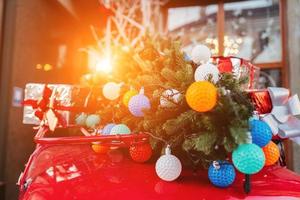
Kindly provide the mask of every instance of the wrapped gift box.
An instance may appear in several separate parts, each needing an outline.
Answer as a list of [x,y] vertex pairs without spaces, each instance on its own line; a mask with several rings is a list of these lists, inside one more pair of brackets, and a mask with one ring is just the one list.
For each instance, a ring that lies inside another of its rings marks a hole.
[[[35,104],[37,104],[43,97],[44,91],[46,84],[32,83],[27,83],[25,89],[24,102],[23,119],[23,123],[26,124],[30,124],[39,125],[41,121],[36,115],[36,111],[37,109]],[[72,103],[71,101],[72,93],[72,85],[60,84],[47,84],[47,87],[51,89],[53,92],[54,88],[56,92],[55,98],[56,102],[59,102],[59,105],[62,106],[67,107],[71,107]],[[65,120],[68,125],[69,123],[70,115],[70,111],[64,110],[57,110],[57,111]]]
[[[55,98],[54,109],[59,115],[63,120],[66,126],[74,125],[76,115],[82,112],[89,114],[94,112],[100,109],[102,103],[107,103],[105,99],[102,96],[100,87],[81,87],[76,85],[60,84],[49,84],[31,83],[27,83],[25,89],[24,103],[23,122],[24,124],[28,124],[39,125],[41,122],[41,120],[38,116],[37,111],[40,110],[46,111],[49,105],[50,96],[53,91],[55,91]],[[50,95],[45,98],[45,86],[49,87],[48,92],[50,91]],[[42,99],[44,102],[40,103]]]

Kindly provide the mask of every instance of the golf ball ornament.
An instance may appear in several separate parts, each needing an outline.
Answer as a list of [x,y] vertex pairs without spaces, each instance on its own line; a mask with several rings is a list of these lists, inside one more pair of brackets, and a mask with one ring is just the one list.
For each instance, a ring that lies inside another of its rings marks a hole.
[[236,175],[233,165],[226,161],[214,161],[210,166],[208,170],[208,177],[211,183],[216,186],[219,187],[224,188],[229,186],[234,182]]
[[78,115],[75,120],[76,125],[84,126],[86,122],[86,120],[88,116],[87,114],[83,113],[82,113]]
[[171,154],[171,151],[169,145],[165,150],[165,155],[162,155],[157,161],[155,167],[156,173],[158,176],[160,178],[165,181],[173,181],[179,177],[181,173],[182,169],[182,166],[180,160],[175,156]]
[[115,126],[117,125],[113,123],[110,123],[106,125],[103,129],[101,133],[103,134],[101,135],[109,135],[111,131],[111,129]]
[[255,144],[241,144],[233,151],[232,158],[233,163],[237,170],[245,174],[250,174],[248,175],[254,174],[258,172],[262,169],[265,164],[265,156],[263,151],[260,147]]
[[102,91],[105,98],[110,100],[114,100],[117,99],[120,95],[121,85],[123,84],[118,84],[114,82],[109,82],[105,84]]
[[144,116],[144,112],[143,111],[151,108],[150,103],[150,101],[148,97],[147,97],[143,94],[139,94],[134,96],[129,100],[128,106],[130,113],[136,117],[142,117]]
[[88,115],[88,117],[86,119],[85,123],[87,127],[91,128],[95,128],[100,122],[100,116],[96,114],[90,114],[92,115]]
[[123,134],[130,134],[131,132],[131,130],[124,124],[117,124],[119,125],[115,125],[111,130],[110,135]]
[[148,143],[144,144],[141,144],[131,145],[129,149],[129,152],[132,159],[136,162],[142,163],[147,161],[151,158],[152,154],[152,148],[150,144]]
[[265,166],[269,166],[275,164],[278,160],[280,156],[280,152],[278,147],[274,142],[270,141],[266,146],[262,148],[265,155],[266,160],[265,162]]
[[218,68],[214,65],[209,63],[204,63],[206,64],[203,64],[198,67],[197,68],[194,75],[195,81],[203,81],[208,80],[208,79],[210,75],[212,79],[211,79],[214,83],[218,82],[219,78],[219,72]]
[[207,81],[199,81],[191,84],[187,90],[186,95],[186,100],[188,105],[194,110],[200,112],[205,112],[209,111],[214,108],[217,102],[217,88],[211,83]]
[[205,62],[209,61],[210,57],[211,57],[211,53],[209,48],[207,46],[203,45],[199,44],[201,45],[197,45],[192,49],[191,56],[192,61],[197,64],[205,63]]
[[271,141],[272,137],[272,133],[271,129],[267,123],[260,120],[253,120],[251,121],[250,122],[250,129],[252,138],[252,142],[257,145],[261,147],[263,147],[265,146]]

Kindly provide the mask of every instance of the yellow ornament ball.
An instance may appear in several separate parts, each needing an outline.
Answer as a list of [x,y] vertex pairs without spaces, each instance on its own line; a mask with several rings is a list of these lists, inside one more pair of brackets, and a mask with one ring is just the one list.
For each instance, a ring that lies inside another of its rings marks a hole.
[[210,110],[213,109],[217,102],[217,88],[211,83],[207,81],[199,81],[191,84],[187,90],[186,95],[186,100],[189,106],[194,110],[200,112],[205,112]]
[[132,99],[130,98],[138,94],[138,91],[132,89],[128,91],[124,94],[122,101],[123,99],[123,103],[127,108],[130,99]]

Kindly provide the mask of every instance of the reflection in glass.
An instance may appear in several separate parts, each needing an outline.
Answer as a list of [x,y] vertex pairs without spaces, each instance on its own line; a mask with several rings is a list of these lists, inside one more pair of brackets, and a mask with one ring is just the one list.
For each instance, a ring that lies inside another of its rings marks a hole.
[[218,48],[217,31],[217,27],[216,23],[218,7],[217,5],[210,5],[206,6],[198,6],[186,7],[172,8],[168,9],[168,29],[171,35],[180,37],[183,45],[183,49],[189,56],[194,43],[201,43],[206,45],[210,48],[213,55],[218,54]]
[[273,87],[275,86],[280,87],[282,83],[281,82],[281,76],[280,69],[261,69],[260,71],[260,75],[259,80],[258,89],[263,89],[269,87]]
[[262,63],[277,62],[281,61],[281,34],[280,29],[279,6],[279,0],[250,0],[252,1],[247,1],[228,3],[224,3],[225,17],[225,29],[224,48],[225,46],[224,54],[225,56],[234,55],[250,60],[255,63]]

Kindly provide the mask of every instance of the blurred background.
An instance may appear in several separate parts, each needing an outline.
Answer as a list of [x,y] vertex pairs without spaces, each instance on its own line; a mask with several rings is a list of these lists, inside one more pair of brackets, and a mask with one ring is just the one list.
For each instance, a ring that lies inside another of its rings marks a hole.
[[[0,76],[0,110],[0,199],[17,199],[18,192],[16,183],[29,156],[35,147],[33,140],[34,133],[31,126],[22,124],[22,109],[21,104],[25,84],[30,82],[43,83],[78,83],[80,77],[92,67],[92,59],[81,48],[96,44],[90,27],[95,27],[97,32],[101,35],[105,27],[105,23],[109,13],[97,0],[0,0],[0,51],[1,55]],[[203,1],[195,0],[168,0],[161,6],[157,24],[158,30],[181,38],[183,42],[183,48],[187,53],[195,43],[201,43],[209,46],[214,55],[232,55],[248,59],[261,68],[261,76],[259,80],[259,87],[264,88],[270,86],[282,86],[291,88],[292,93],[300,93],[300,0],[272,0],[224,1],[210,0]],[[300,145],[294,142],[286,141],[286,148],[288,168],[300,173]]]

